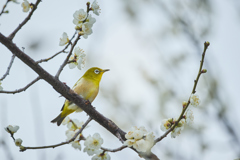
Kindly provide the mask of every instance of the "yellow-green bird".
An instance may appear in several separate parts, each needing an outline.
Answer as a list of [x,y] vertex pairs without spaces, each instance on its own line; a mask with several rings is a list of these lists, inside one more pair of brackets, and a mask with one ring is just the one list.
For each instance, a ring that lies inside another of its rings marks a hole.
[[[73,89],[74,92],[86,100],[88,100],[92,103],[99,91],[99,84],[101,80],[102,76],[104,72],[109,71],[109,69],[105,69],[105,70],[95,67],[88,69],[85,73],[75,84],[72,89]],[[74,112],[74,111],[79,112],[83,111],[82,110],[81,108],[76,105],[72,102],[66,99],[64,104],[61,110],[62,111],[56,118],[51,121],[53,123],[57,122],[58,127],[62,122],[66,116]]]

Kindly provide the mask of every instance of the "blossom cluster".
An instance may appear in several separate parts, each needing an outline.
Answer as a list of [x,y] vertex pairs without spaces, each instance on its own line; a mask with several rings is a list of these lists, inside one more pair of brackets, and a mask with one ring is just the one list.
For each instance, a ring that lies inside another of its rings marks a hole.
[[90,156],[95,155],[92,158],[92,160],[110,160],[110,156],[109,156],[108,152],[106,152],[102,150],[101,149],[101,145],[103,144],[103,140],[100,135],[99,133],[95,133],[95,134],[92,135],[94,136],[89,135],[86,139],[84,143],[85,149],[84,147],[84,152],[88,152],[86,153]]
[[72,69],[76,67],[76,65],[78,69],[81,70],[85,65],[86,57],[85,59],[86,55],[83,50],[78,47],[77,46],[74,50],[74,52],[69,59],[69,68]]
[[[15,126],[9,125],[5,128],[4,128],[7,132],[11,134],[12,138],[14,134],[19,130],[19,126],[13,125]],[[22,139],[18,138],[19,139],[14,139],[15,145],[21,148],[23,147],[22,144]]]
[[[80,134],[76,138],[73,142],[71,142],[73,148],[81,150],[81,146],[80,141],[85,139],[84,145],[85,147],[83,151],[86,152],[89,156],[93,156],[92,159],[93,160],[110,160],[110,155],[109,157],[108,152],[105,152],[101,150],[101,145],[103,144],[103,140],[98,132],[92,135],[94,136],[89,135],[86,139]],[[82,128],[83,122],[80,122],[76,119],[71,119],[68,117],[66,117],[62,123],[63,125],[67,125],[68,130],[66,132],[67,140],[73,139],[71,138]]]
[[[63,125],[67,125],[68,130],[65,133],[67,137],[67,140],[69,140],[82,128],[83,122],[80,122],[76,119],[72,119],[72,120],[68,117],[66,117],[62,123]],[[73,148],[81,150],[81,146],[80,142],[81,138],[81,134],[80,133],[72,143],[71,141],[71,144]]]
[[[193,111],[189,109],[188,109],[183,117],[175,127],[173,131],[171,132],[171,136],[172,138],[176,138],[176,136],[180,135],[182,130],[184,129],[185,124],[192,126],[194,120]],[[162,131],[166,131],[171,128],[171,126],[175,124],[177,120],[178,119],[169,118],[171,119],[166,119],[162,120],[161,125],[160,127]],[[200,100],[198,95],[194,94],[192,94],[190,98],[190,104],[195,107],[198,107],[200,103]],[[186,107],[188,103],[188,102],[185,101],[182,103],[184,108],[185,107]]]
[[[86,12],[82,9],[80,9],[74,12],[76,13],[73,14],[74,20],[73,18],[73,22],[76,26],[75,29],[78,30],[79,30],[79,34],[81,34],[86,40],[91,33],[92,35],[92,27],[96,20],[89,12]],[[100,11],[100,8],[96,1],[97,0],[94,0],[89,11],[93,11],[94,14],[99,15]]]
[[141,127],[137,128],[136,126],[134,127],[132,127],[130,131],[125,135],[125,137],[127,140],[123,143],[129,147],[132,147],[136,149],[137,151],[142,152],[150,152],[150,151],[154,144],[154,137],[153,132],[146,132],[148,131],[144,128],[146,127]]
[[[78,32],[79,36],[80,35],[87,40],[88,36],[92,34],[92,27],[96,20],[89,12],[92,11],[94,14],[99,15],[100,11],[100,8],[96,0],[94,0],[93,4],[92,2],[90,9],[89,6],[90,5],[88,2],[88,7],[87,11],[84,11],[84,9],[80,9],[74,12],[73,17],[73,23],[75,24],[75,28]],[[72,55],[69,59],[69,68],[72,69],[76,67],[81,70],[85,65],[85,57],[86,55],[83,50],[78,47],[74,49],[74,53]],[[59,43],[60,46],[63,46],[69,43],[71,43],[66,32],[64,32],[61,37]]]
[[92,158],[92,160],[110,160],[110,156],[109,156],[108,152],[106,152],[102,150],[101,149],[101,145],[103,144],[103,140],[100,135],[99,133],[95,133],[95,134],[92,135],[94,136],[89,135],[86,139],[84,143],[85,146],[84,151],[85,153],[86,151],[89,156],[95,155]]
[[[175,126],[174,130],[171,132],[171,136],[172,138],[176,138],[176,136],[180,135],[182,130],[184,129],[184,126],[186,122],[185,119],[181,119],[179,123]],[[167,131],[170,127],[176,123],[177,119],[164,119],[163,121],[162,119],[161,125],[160,127],[162,131]]]
[[[77,47],[75,48],[73,53],[69,59],[69,68],[72,69],[76,67],[76,65],[78,69],[81,70],[85,65],[86,57],[85,59],[86,55],[83,50],[78,47]],[[61,37],[60,40],[59,45],[62,46],[67,44],[68,42],[69,44],[69,39],[67,34],[65,31],[62,35],[62,39]]]

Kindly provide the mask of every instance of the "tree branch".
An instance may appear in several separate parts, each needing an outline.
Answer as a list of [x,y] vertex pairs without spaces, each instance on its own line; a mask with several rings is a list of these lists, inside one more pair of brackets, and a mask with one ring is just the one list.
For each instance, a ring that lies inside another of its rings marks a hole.
[[22,152],[27,150],[30,149],[40,149],[53,148],[58,147],[63,145],[68,144],[75,140],[78,135],[82,133],[83,130],[88,124],[92,119],[90,116],[89,119],[83,124],[81,129],[69,140],[68,141],[53,145],[44,146],[34,147],[26,147],[22,146],[20,149],[21,152],[22,150]]
[[125,148],[126,148],[128,147],[124,145],[120,147],[115,149],[110,149],[102,147],[100,148],[103,150],[109,152],[115,152],[120,151]]
[[19,23],[19,26],[8,36],[9,40],[12,40],[15,36],[16,34],[23,26],[24,25],[29,21],[34,12],[37,8],[38,4],[42,1],[41,0],[37,0],[37,2],[31,6],[33,6],[33,7],[29,14],[24,20],[20,25]]
[[75,36],[77,32],[75,32],[71,39],[70,39],[68,43],[64,48],[65,49],[63,49],[52,56],[48,58],[39,60],[40,61],[36,61],[36,63],[39,63],[46,62],[52,59],[56,56],[60,54],[60,53],[64,53],[67,51],[65,51],[68,47],[68,46],[73,43],[71,42],[72,40]]
[[15,55],[13,54],[10,62],[6,72],[0,80],[1,81],[6,78],[7,75],[9,75],[10,70],[12,66],[13,62],[15,58]]
[[42,78],[38,77],[35,79],[27,85],[24,87],[20,89],[18,89],[14,91],[3,91],[5,90],[0,91],[0,93],[13,94],[22,92],[26,90],[27,89],[36,82]]
[[[155,140],[154,144],[155,144],[160,141],[167,136],[170,132],[174,130],[174,129],[183,117],[184,114],[188,107],[190,103],[190,97],[192,96],[190,96],[188,100],[188,103],[187,104],[183,109],[178,119],[171,128],[170,128],[160,137]],[[199,71],[197,77],[194,81],[194,84],[193,89],[191,95],[194,94],[196,92],[196,88],[200,77],[203,72],[202,71],[203,64],[205,56],[206,51],[208,47],[210,44],[209,42],[205,42],[204,45],[204,49],[202,54],[202,58],[200,64]]]
[[66,66],[71,55],[73,50],[77,43],[80,38],[81,34],[78,34],[78,35],[71,47],[71,48],[68,55],[61,66],[60,67],[58,71],[55,76],[55,78],[57,78],[58,79],[61,72],[65,66]]
[[0,16],[4,13],[6,12],[4,11],[7,6],[7,4],[12,0],[7,0],[3,7],[1,13],[0,11]]

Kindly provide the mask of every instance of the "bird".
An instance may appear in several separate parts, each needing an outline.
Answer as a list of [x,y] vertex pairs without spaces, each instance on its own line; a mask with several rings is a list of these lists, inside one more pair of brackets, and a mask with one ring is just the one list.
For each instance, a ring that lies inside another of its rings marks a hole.
[[[105,72],[110,70],[108,69],[101,69],[97,67],[93,67],[89,69],[84,73],[84,74],[75,84],[72,89],[73,91],[84,99],[87,100],[92,103],[98,94],[99,90],[99,86],[103,73],[105,73]],[[62,122],[65,118],[67,116],[75,111],[77,112],[81,112],[82,110],[82,109],[72,102],[66,99],[61,110],[61,112],[56,118],[51,121],[53,123],[57,123],[58,126],[60,126]]]

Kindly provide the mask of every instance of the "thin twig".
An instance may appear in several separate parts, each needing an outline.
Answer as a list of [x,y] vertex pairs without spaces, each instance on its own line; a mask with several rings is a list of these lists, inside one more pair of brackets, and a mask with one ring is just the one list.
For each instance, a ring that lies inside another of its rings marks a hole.
[[52,56],[48,58],[44,59],[42,59],[35,62],[38,63],[46,62],[52,59],[61,53],[66,53],[65,50],[69,45],[69,43],[64,49],[56,53]]
[[39,60],[40,61],[36,61],[36,63],[39,63],[46,62],[52,59],[56,56],[60,54],[61,53],[66,53],[66,51],[65,51],[69,46],[69,45],[73,43],[71,42],[72,40],[75,36],[77,32],[77,30],[69,41],[67,45],[64,47],[65,48],[60,51],[56,53],[52,56],[48,58]]
[[7,37],[11,40],[12,40],[16,34],[23,26],[24,25],[29,21],[34,12],[37,8],[38,4],[42,1],[40,0],[36,0],[38,1],[34,4],[32,4],[33,7],[29,14],[24,20],[20,25],[19,23],[19,26]]
[[36,82],[42,78],[38,77],[35,79],[27,85],[24,87],[20,89],[18,89],[14,91],[3,91],[5,90],[0,91],[0,93],[4,93],[11,94],[19,93],[25,91],[27,89]]
[[75,40],[72,45],[68,55],[61,66],[60,67],[56,75],[55,74],[55,78],[57,78],[58,79],[61,72],[65,66],[66,66],[71,55],[73,50],[77,43],[80,38],[81,34],[78,34],[77,38]]
[[[72,45],[71,49],[67,57],[63,63],[60,67],[56,75],[55,74],[55,78],[59,79],[59,76],[64,67],[66,66],[70,57],[72,53],[73,49],[77,43],[81,36],[81,34],[78,34],[78,36]],[[84,19],[83,23],[86,22],[87,19],[89,14],[90,8],[90,3],[87,2],[86,4],[87,6],[87,16],[85,20]]]
[[[83,124],[80,130],[69,140],[65,142],[60,143],[53,145],[44,146],[34,147],[26,147],[22,146],[20,149],[21,152],[22,150],[22,152],[27,150],[28,149],[40,149],[53,148],[67,144],[68,144],[75,140],[78,135],[82,133],[83,130],[88,124],[92,119],[90,116],[87,121]],[[13,136],[12,138],[14,138]]]
[[[188,107],[190,103],[190,97],[192,96],[190,96],[187,104],[183,109],[177,121],[175,121],[174,125],[169,129],[161,136],[154,141],[154,145],[155,144],[160,141],[167,136],[170,132],[174,130],[174,129],[183,117],[184,114]],[[209,42],[205,42],[204,45],[204,49],[202,54],[202,58],[200,64],[199,71],[197,77],[194,81],[194,84],[193,89],[191,95],[195,93],[196,92],[196,88],[200,77],[202,73],[202,69],[205,56],[206,51],[208,47],[210,44]]]
[[83,124],[81,128],[69,141],[70,142],[74,141],[79,134],[82,133],[83,129],[88,125],[88,123],[93,119],[89,116],[88,120]]
[[1,81],[6,78],[7,75],[9,75],[10,70],[12,66],[14,60],[16,56],[13,54],[10,62],[6,72],[0,80]]
[[102,147],[100,148],[103,150],[109,152],[115,152],[120,151],[125,148],[128,148],[126,147],[128,146],[124,145],[120,147],[115,149],[110,149]]
[[65,142],[63,142],[58,144],[45,146],[33,147],[25,147],[23,146],[20,150],[21,152],[25,151],[29,149],[40,149],[53,148],[67,144],[71,143],[67,141]]
[[0,16],[4,13],[6,12],[4,11],[7,5],[11,0],[7,0],[3,7],[1,13],[0,11]]

